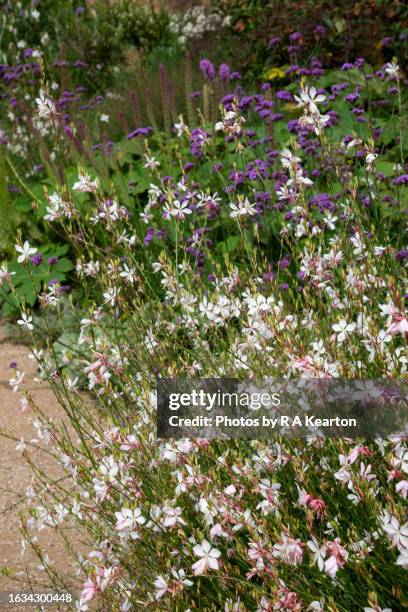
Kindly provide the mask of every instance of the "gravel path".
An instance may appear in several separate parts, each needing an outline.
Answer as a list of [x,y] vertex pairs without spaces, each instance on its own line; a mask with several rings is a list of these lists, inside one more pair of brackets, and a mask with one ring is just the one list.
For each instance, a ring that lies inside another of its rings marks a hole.
[[[21,583],[0,574],[0,592],[10,590],[17,591],[30,590],[28,586],[46,584],[47,577],[39,565],[39,561],[31,550],[21,555],[21,537],[19,531],[19,513],[27,508],[26,491],[31,482],[31,470],[20,451],[16,449],[17,442],[0,436],[0,569],[9,566]],[[16,363],[19,370],[25,372],[24,382],[38,405],[56,421],[61,421],[64,415],[62,409],[56,402],[50,389],[36,380],[36,367],[32,360],[28,358],[28,347],[11,344],[2,337],[0,329],[0,429],[6,429],[19,440],[23,437],[26,442],[36,437],[36,431],[32,423],[34,416],[31,410],[21,412],[19,394],[13,393],[9,383],[15,372],[10,366],[12,362]],[[53,567],[63,575],[68,571],[67,555],[60,538],[52,528],[45,528],[40,535],[40,541],[53,563]],[[61,476],[61,468],[54,459],[44,452],[35,449],[29,453],[35,461],[53,477],[57,478]],[[6,609],[29,611],[32,606],[19,607],[15,606]],[[80,536],[76,533],[71,539],[75,546],[80,540]],[[72,579],[67,582],[72,586]],[[56,610],[54,606],[50,609]]]

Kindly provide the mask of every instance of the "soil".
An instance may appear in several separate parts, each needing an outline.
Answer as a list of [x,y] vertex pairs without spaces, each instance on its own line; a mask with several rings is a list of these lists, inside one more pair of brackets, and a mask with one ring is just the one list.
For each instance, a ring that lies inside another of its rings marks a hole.
[[[22,413],[18,393],[13,393],[8,381],[15,375],[15,370],[9,365],[16,362],[18,370],[25,372],[24,386],[28,389],[39,407],[58,423],[65,417],[63,410],[58,404],[51,391],[44,382],[39,382],[37,378],[37,369],[34,361],[28,358],[29,350],[26,346],[13,344],[8,341],[0,328],[0,430],[6,430],[18,440],[11,440],[0,435],[0,570],[5,567],[12,567],[14,579],[0,574],[0,593],[6,591],[35,591],[40,589],[40,585],[47,585],[47,576],[40,566],[40,561],[32,551],[21,554],[21,535],[19,531],[19,513],[27,509],[28,503],[26,492],[32,480],[32,472],[21,451],[17,450],[16,446],[21,437],[27,442],[37,437],[37,433],[32,423],[36,417],[30,409]],[[77,592],[78,586],[67,573],[72,569],[60,537],[52,527],[46,527],[38,536],[44,551],[52,561],[52,567],[65,577],[68,585]],[[57,479],[62,476],[62,469],[54,458],[40,450],[30,448],[29,453],[33,460],[53,478]],[[75,548],[84,551],[85,547],[81,543],[81,534],[65,531]],[[19,607],[15,605],[6,609],[29,611],[37,608],[29,606]],[[4,608],[0,602],[0,610]]]

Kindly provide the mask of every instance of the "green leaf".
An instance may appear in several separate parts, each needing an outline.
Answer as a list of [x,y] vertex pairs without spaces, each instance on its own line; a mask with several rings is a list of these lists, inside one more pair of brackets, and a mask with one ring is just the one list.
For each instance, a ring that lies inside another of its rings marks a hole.
[[218,248],[220,249],[221,253],[226,254],[232,253],[237,247],[241,240],[241,236],[237,235],[234,235],[229,237],[224,241],[223,241],[218,244]]

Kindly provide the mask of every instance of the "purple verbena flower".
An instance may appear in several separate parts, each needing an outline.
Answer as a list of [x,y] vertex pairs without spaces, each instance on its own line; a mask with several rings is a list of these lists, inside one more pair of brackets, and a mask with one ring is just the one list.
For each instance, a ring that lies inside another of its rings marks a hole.
[[402,261],[408,258],[408,249],[404,248],[400,250],[395,254],[395,259],[398,261]]
[[43,257],[41,253],[36,253],[30,257],[30,260],[33,265],[37,266],[41,264],[43,260]]
[[398,185],[403,185],[408,184],[408,174],[404,174],[399,176],[393,180],[393,184]]
[[278,36],[273,36],[268,42],[268,47],[270,48],[276,46],[281,43],[282,39]]

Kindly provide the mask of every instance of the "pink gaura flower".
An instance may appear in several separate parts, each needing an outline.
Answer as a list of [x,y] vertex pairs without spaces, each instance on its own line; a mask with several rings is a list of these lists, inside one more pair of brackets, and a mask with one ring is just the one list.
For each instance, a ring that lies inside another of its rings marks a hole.
[[398,334],[408,334],[408,319],[404,316],[400,314],[392,314],[392,321],[385,333],[389,335]]
[[290,537],[283,532],[281,535],[281,541],[274,545],[273,550],[273,555],[278,558],[287,563],[293,565],[297,565],[301,563],[303,559],[303,544],[300,539],[294,539]]
[[335,577],[338,570],[344,566],[348,559],[348,553],[344,547],[340,543],[340,539],[336,538],[333,542],[328,542],[325,547],[327,554],[330,554],[329,558],[325,561],[324,565],[324,569],[326,573],[331,577]]
[[402,480],[396,484],[396,491],[403,499],[407,499],[408,489],[408,480]]
[[84,603],[85,602],[91,601],[100,590],[100,588],[96,583],[89,579],[84,584],[83,589],[81,593],[81,599]]

